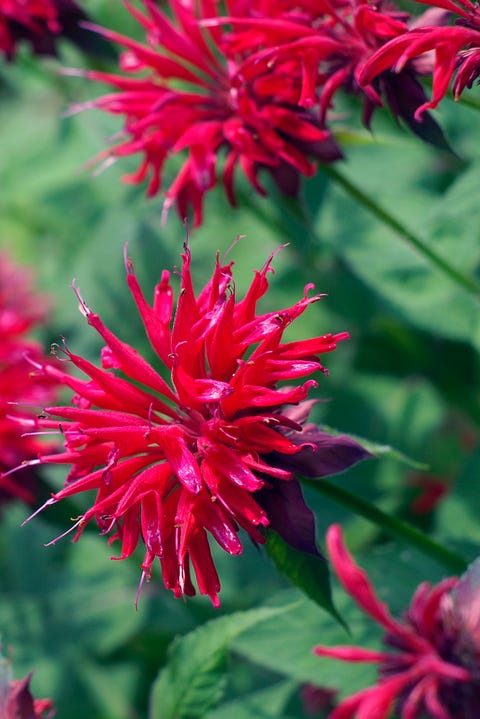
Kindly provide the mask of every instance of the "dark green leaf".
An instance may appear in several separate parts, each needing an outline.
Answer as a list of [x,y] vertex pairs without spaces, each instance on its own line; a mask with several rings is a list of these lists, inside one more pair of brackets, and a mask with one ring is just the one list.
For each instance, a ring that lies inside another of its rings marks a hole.
[[291,583],[303,591],[306,595],[329,613],[337,621],[346,628],[346,624],[333,605],[331,593],[329,567],[326,559],[302,552],[290,546],[275,531],[269,531],[266,546],[267,552],[274,562],[279,572],[288,578]]
[[235,700],[226,702],[217,709],[207,714],[207,719],[253,719],[281,719],[286,705],[297,685],[295,681],[288,680],[277,683],[270,687],[244,695]]
[[169,661],[159,675],[152,688],[149,717],[153,719],[190,719],[203,716],[205,712],[217,703],[221,697],[225,686],[226,676],[226,659],[228,647],[235,638],[244,631],[266,620],[283,614],[291,608],[287,607],[270,607],[235,613],[206,623],[185,637],[175,640],[169,653]]

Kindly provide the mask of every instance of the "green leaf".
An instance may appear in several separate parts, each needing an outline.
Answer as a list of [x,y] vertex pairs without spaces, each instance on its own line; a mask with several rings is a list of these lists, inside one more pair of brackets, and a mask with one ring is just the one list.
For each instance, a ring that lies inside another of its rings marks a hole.
[[[373,682],[375,677],[375,667],[357,664],[353,665],[344,662],[324,661],[313,654],[313,647],[321,643],[330,646],[355,643],[361,646],[378,649],[381,635],[370,619],[357,608],[345,592],[340,592],[335,597],[336,603],[349,625],[351,632],[350,638],[338,623],[332,621],[330,615],[320,611],[314,602],[304,599],[283,615],[280,622],[275,618],[266,621],[236,638],[232,646],[233,651],[255,664],[294,680],[299,684],[312,683],[323,686],[341,689],[342,694],[347,695],[364,687]],[[290,602],[301,594],[297,590],[290,589],[276,596],[283,597],[285,602]]]
[[448,542],[466,554],[469,560],[475,559],[480,553],[480,494],[478,485],[480,472],[480,451],[477,450],[466,463],[455,486],[453,491],[440,506],[437,516],[437,531],[442,540]]
[[257,719],[280,719],[291,696],[297,687],[297,681],[286,680],[264,689],[252,692],[242,696],[232,701],[226,702],[216,710],[208,713],[207,719],[250,719],[254,717]]
[[226,661],[228,647],[239,634],[265,620],[275,618],[291,609],[291,606],[261,608],[243,612],[239,612],[208,622],[189,634],[174,641],[169,652],[169,661],[160,673],[152,688],[149,717],[153,719],[190,719],[203,716],[222,696],[226,680]]
[[[85,534],[77,544],[64,543],[47,548],[43,545],[58,534],[58,527],[50,525],[40,516],[22,528],[20,524],[28,512],[28,508],[12,506],[2,517],[0,528],[0,624],[4,646],[12,649],[14,677],[22,677],[34,670],[32,693],[36,696],[47,696],[53,699],[59,716],[78,719],[88,716],[94,719],[126,719],[134,714],[133,698],[143,677],[136,641],[141,632],[161,633],[171,641],[175,632],[188,631],[193,624],[185,604],[173,601],[165,591],[151,597],[154,581],[144,592],[139,611],[135,611],[135,595],[139,574],[137,560],[118,562],[109,561],[111,551],[102,537]],[[161,659],[157,642],[157,662]]]
[[300,589],[311,599],[324,609],[342,625],[347,628],[343,619],[334,607],[331,594],[329,565],[326,559],[298,551],[289,545],[274,531],[268,531],[267,536],[266,551],[273,560],[279,572],[288,578],[291,583]]
[[[418,188],[418,163],[407,151],[403,160],[390,147],[387,155],[385,148],[379,147],[375,153],[371,151],[363,166],[355,161],[347,173],[341,175],[335,170],[327,170],[343,185],[332,187],[329,199],[317,220],[338,254],[348,265],[350,269],[388,303],[387,307],[415,326],[449,338],[478,343],[480,335],[479,302],[479,285],[475,277],[477,273],[480,208],[471,189],[479,184],[480,163],[476,162],[463,172],[445,193],[436,196]],[[380,164],[394,163],[396,177],[390,177],[386,188]],[[415,186],[415,192],[404,192],[408,186]],[[359,157],[363,148],[352,148]],[[408,170],[401,166],[410,163]]]

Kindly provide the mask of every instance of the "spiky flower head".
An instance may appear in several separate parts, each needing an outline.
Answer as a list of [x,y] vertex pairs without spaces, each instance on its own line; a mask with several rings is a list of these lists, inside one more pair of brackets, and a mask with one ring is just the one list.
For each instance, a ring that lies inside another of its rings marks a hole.
[[327,546],[333,567],[343,587],[363,610],[385,629],[384,642],[386,651],[374,651],[353,646],[337,647],[317,646],[314,651],[321,656],[356,662],[377,662],[379,666],[379,680],[377,684],[353,695],[342,702],[329,714],[329,719],[367,719],[374,716],[378,719],[386,719],[394,713],[402,719],[474,719],[478,714],[480,691],[480,559],[476,560],[461,579],[450,577],[433,586],[426,581],[419,585],[404,616],[399,619],[394,618],[377,596],[366,574],[355,564],[344,543],[340,525],[332,525],[327,532]]
[[35,502],[37,495],[37,483],[33,469],[26,467],[17,473],[9,474],[13,469],[37,456],[44,446],[36,436],[19,436],[17,420],[13,419],[23,405],[39,407],[54,400],[56,381],[51,378],[33,375],[32,362],[43,362],[45,358],[41,345],[29,337],[30,332],[44,321],[47,313],[47,304],[44,298],[32,291],[32,275],[26,268],[14,264],[6,254],[0,253],[0,506],[8,500],[17,498],[30,503]]
[[232,271],[233,263],[225,264],[217,257],[211,279],[197,295],[192,284],[190,249],[184,250],[176,310],[170,275],[165,269],[155,289],[153,307],[144,298],[130,260],[126,258],[127,282],[156,357],[153,366],[111,331],[78,294],[81,309],[89,325],[105,340],[101,368],[63,348],[70,361],[88,377],[83,380],[64,373],[57,364],[39,363],[38,374],[60,381],[75,391],[73,406],[50,406],[36,422],[41,429],[61,430],[66,445],[63,454],[42,454],[37,462],[71,465],[66,484],[46,504],[94,490],[97,498],[73,526],[76,540],[90,520],[95,519],[103,534],[121,542],[120,559],[131,555],[140,540],[145,546],[142,578],[149,578],[155,558],[159,557],[165,586],[177,596],[195,594],[190,572],[193,566],[199,591],[217,605],[220,585],[209,547],[208,533],[231,556],[241,553],[240,527],[256,543],[264,543],[267,525],[281,533],[285,540],[303,551],[316,553],[313,515],[305,505],[295,471],[314,477],[340,471],[369,454],[348,437],[331,437],[313,425],[305,425],[313,401],[305,399],[317,380],[297,381],[306,376],[325,371],[318,357],[349,336],[344,332],[284,343],[283,332],[319,298],[308,284],[303,297],[290,308],[264,313],[258,312],[257,303],[267,292],[273,254],[255,276],[245,296],[238,300]]
[[[297,103],[301,95],[301,76],[293,72],[290,62],[249,79],[244,72],[244,64],[251,53],[247,45],[233,53],[226,53],[228,31],[222,26],[207,28],[203,20],[219,18],[219,8],[215,0],[169,0],[170,16],[151,0],[142,0],[137,6],[124,0],[125,6],[146,32],[146,45],[108,29],[90,26],[108,40],[119,44],[124,51],[120,59],[121,75],[98,72],[72,72],[110,85],[114,91],[93,101],[74,106],[71,111],[92,107],[125,117],[124,130],[118,142],[103,154],[106,165],[126,155],[140,154],[142,158],[138,171],[124,178],[134,184],[148,179],[148,196],[154,196],[161,190],[165,191],[164,214],[175,204],[182,221],[193,208],[194,225],[201,224],[204,195],[217,185],[217,175],[221,167],[223,186],[230,202],[236,204],[234,173],[240,169],[257,193],[265,196],[266,190],[261,179],[261,171],[268,171],[283,192],[293,195],[297,194],[300,175],[312,176],[316,170],[315,160],[332,161],[340,158],[341,154],[329,131],[321,127],[317,116]],[[177,155],[184,158],[179,170],[169,160]],[[168,173],[175,177],[171,183],[163,176]]]

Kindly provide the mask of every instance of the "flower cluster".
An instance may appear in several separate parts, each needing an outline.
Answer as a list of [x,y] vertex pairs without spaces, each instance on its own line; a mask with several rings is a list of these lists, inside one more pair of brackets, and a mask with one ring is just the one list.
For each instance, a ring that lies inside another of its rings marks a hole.
[[0,52],[8,60],[12,60],[15,55],[18,45],[25,42],[29,44],[34,52],[39,55],[55,55],[57,42],[60,36],[67,37],[71,40],[81,45],[91,45],[86,39],[84,32],[78,23],[87,19],[85,12],[80,8],[74,0],[0,0]]
[[[172,17],[150,0],[141,0],[143,11],[125,0],[128,10],[146,31],[146,45],[111,30],[91,25],[91,29],[124,48],[120,63],[122,74],[70,71],[112,86],[112,93],[72,107],[72,111],[93,107],[126,118],[121,140],[100,155],[106,166],[124,155],[139,154],[143,157],[137,171],[124,179],[136,183],[148,180],[148,197],[165,192],[164,213],[174,204],[183,220],[193,208],[194,224],[201,224],[204,195],[216,185],[220,167],[225,193],[233,206],[236,202],[234,175],[238,167],[259,194],[267,194],[260,175],[266,170],[283,193],[294,196],[298,193],[300,177],[314,175],[318,163],[339,160],[343,156],[331,132],[329,112],[338,89],[359,94],[364,100],[363,120],[368,127],[374,110],[385,99],[396,117],[402,119],[419,135],[432,142],[443,143],[441,131],[429,116],[415,117],[415,109],[427,100],[418,78],[419,66],[406,61],[393,72],[386,68],[367,77],[368,61],[385,46],[409,34],[408,14],[361,0],[333,0],[316,4],[306,0],[296,3],[231,1],[228,5],[228,15],[221,16],[218,3],[169,0]],[[164,178],[167,161],[179,153],[187,153],[171,184]]]
[[4,254],[0,254],[0,505],[10,499],[18,498],[28,503],[34,502],[37,496],[34,469],[27,467],[12,475],[11,471],[35,457],[45,446],[38,438],[30,435],[20,436],[15,416],[22,405],[41,407],[55,398],[55,381],[50,378],[33,376],[32,362],[43,362],[45,358],[40,344],[28,338],[30,331],[44,320],[46,313],[46,304],[43,298],[31,292],[31,278],[28,271],[16,265]]
[[344,544],[341,529],[338,525],[332,525],[327,532],[327,544],[331,561],[341,584],[363,610],[385,629],[384,643],[391,651],[374,651],[357,647],[335,647],[317,646],[314,651],[320,656],[355,662],[377,662],[379,666],[379,681],[377,685],[358,692],[342,702],[330,715],[330,719],[366,719],[374,716],[378,719],[387,719],[394,710],[401,719],[419,719],[425,715],[434,719],[473,719],[478,713],[480,690],[480,600],[479,583],[480,559],[473,563],[463,578],[448,578],[433,587],[427,582],[422,583],[415,592],[409,608],[402,619],[393,618],[387,608],[377,597],[366,575],[354,562]]
[[195,296],[190,270],[191,256],[188,247],[182,257],[181,284],[175,314],[170,272],[164,271],[155,290],[153,307],[145,300],[130,260],[126,259],[127,281],[158,363],[169,376],[168,382],[156,368],[109,330],[78,294],[82,313],[105,342],[101,368],[63,348],[70,361],[88,377],[84,380],[63,372],[56,363],[39,363],[38,375],[53,378],[74,390],[73,406],[46,407],[36,424],[43,429],[60,429],[65,439],[64,453],[40,455],[39,462],[72,465],[65,486],[43,506],[94,490],[97,499],[73,526],[76,540],[90,519],[95,519],[102,532],[121,542],[120,559],[131,555],[141,538],[146,547],[142,578],[149,578],[155,557],[160,559],[164,583],[176,596],[195,594],[190,572],[193,566],[199,591],[218,605],[219,581],[210,550],[207,532],[232,556],[241,553],[240,528],[256,543],[264,543],[267,525],[281,534],[286,541],[302,551],[316,553],[313,515],[305,505],[295,472],[317,477],[341,471],[369,454],[348,437],[334,437],[305,422],[314,401],[305,399],[316,382],[313,378],[292,387],[298,378],[325,371],[317,355],[332,351],[348,335],[344,332],[301,341],[281,342],[285,329],[321,296],[308,294],[313,285],[307,285],[303,299],[281,311],[258,314],[257,303],[267,290],[272,256],[255,276],[244,298],[237,300],[231,265],[217,259],[212,276],[201,292]]

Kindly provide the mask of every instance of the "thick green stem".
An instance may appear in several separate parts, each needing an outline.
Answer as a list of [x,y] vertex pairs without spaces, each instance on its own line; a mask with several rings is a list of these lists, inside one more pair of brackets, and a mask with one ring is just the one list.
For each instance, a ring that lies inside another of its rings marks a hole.
[[389,227],[400,237],[417,251],[431,264],[439,270],[458,286],[477,299],[480,299],[480,285],[472,278],[465,275],[453,267],[433,250],[420,238],[371,198],[367,195],[336,169],[331,166],[322,166],[323,171],[345,189],[347,193],[366,208],[383,223]]
[[389,534],[406,542],[437,561],[450,571],[459,574],[463,573],[468,566],[468,562],[461,556],[436,542],[419,530],[411,525],[387,514],[381,510],[336,484],[326,479],[319,479],[311,480],[303,479],[302,482],[313,489],[380,527]]

